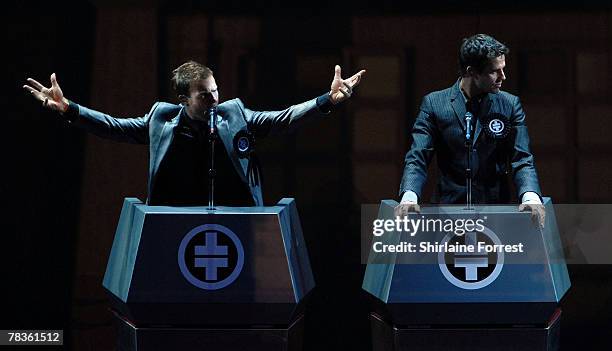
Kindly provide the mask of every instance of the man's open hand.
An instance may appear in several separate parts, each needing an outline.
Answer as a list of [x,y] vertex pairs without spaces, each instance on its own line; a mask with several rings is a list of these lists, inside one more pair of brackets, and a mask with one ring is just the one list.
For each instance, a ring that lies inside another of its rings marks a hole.
[[22,87],[31,94],[36,99],[41,102],[43,106],[62,113],[67,111],[69,105],[68,100],[64,98],[63,93],[57,81],[55,73],[50,75],[51,87],[47,88],[37,81],[31,78],[26,79],[28,83]]

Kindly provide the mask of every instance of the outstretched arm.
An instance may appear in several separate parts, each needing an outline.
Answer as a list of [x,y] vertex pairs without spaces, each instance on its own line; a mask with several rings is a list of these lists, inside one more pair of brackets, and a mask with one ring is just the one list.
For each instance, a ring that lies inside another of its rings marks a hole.
[[148,122],[150,114],[143,117],[133,118],[116,118],[100,112],[78,105],[64,97],[63,93],[57,81],[56,73],[52,73],[50,77],[51,87],[46,87],[39,82],[31,78],[27,79],[27,84],[22,87],[45,107],[49,109],[63,114],[66,120],[92,133],[101,137],[117,141],[135,143],[148,143]]
[[310,116],[312,111],[317,111],[325,114],[331,112],[331,106],[346,100],[351,97],[353,90],[360,82],[365,70],[360,71],[349,78],[345,79],[341,78],[341,66],[335,65],[334,74],[331,84],[330,91],[319,97],[300,104],[291,106],[284,110],[278,111],[254,111],[244,108],[244,116],[250,128],[259,135],[277,134],[283,132],[287,132],[293,129],[308,118],[302,118],[305,116]]

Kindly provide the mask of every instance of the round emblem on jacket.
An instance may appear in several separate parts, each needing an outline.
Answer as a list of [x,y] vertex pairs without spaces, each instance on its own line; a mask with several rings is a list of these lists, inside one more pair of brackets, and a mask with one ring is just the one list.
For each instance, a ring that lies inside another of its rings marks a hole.
[[247,137],[240,137],[238,140],[237,144],[237,148],[239,152],[246,152],[248,151],[250,147],[250,143]]
[[234,136],[233,143],[234,148],[239,157],[242,158],[248,157],[251,152],[253,152],[254,146],[254,139],[251,133],[247,131],[241,130]]
[[486,117],[484,122],[486,127],[485,129],[486,133],[490,138],[497,139],[501,139],[505,138],[508,134],[509,130],[509,119],[505,116],[501,114],[496,113]]
[[502,120],[496,119],[494,119],[489,122],[489,128],[493,134],[494,133],[498,134],[504,131],[505,125]]

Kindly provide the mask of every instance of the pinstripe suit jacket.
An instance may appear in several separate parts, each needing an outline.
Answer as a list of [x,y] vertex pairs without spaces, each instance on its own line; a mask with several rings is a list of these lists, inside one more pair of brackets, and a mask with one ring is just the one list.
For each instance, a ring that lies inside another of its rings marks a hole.
[[[495,94],[489,94],[482,99],[475,126],[472,163],[473,175],[473,203],[506,203],[511,200],[507,174],[512,173],[514,182],[519,198],[528,190],[541,195],[533,157],[529,145],[529,139],[524,112],[518,97],[505,92],[500,92]],[[426,95],[423,100],[412,130],[412,145],[405,157],[405,166],[400,188],[400,195],[407,190],[415,191],[420,200],[423,187],[426,181],[428,166],[435,152],[440,173],[437,185],[439,203],[461,203],[465,201],[466,193],[466,179],[465,170],[467,161],[465,141],[465,122],[466,104],[457,81],[452,87]],[[495,139],[483,131],[483,121],[494,114],[500,114],[505,117],[510,129],[508,135],[501,139]]]
[[[142,144],[149,144],[149,175],[147,203],[155,185],[155,179],[161,163],[170,148],[179,119],[182,114],[183,106],[162,102],[155,103],[147,114],[141,117],[129,118],[117,118],[71,102],[67,116],[67,120],[75,125],[101,137],[117,141]],[[217,124],[219,137],[235,169],[244,183],[248,185],[254,201],[257,206],[263,206],[262,190],[260,183],[255,183],[248,181],[248,158],[239,158],[233,144],[234,136],[240,131],[248,130],[258,137],[286,132],[292,130],[306,120],[329,113],[320,109],[322,105],[330,105],[328,93],[316,99],[316,98],[280,111],[254,111],[246,108],[240,99],[235,99],[224,102],[218,106]]]

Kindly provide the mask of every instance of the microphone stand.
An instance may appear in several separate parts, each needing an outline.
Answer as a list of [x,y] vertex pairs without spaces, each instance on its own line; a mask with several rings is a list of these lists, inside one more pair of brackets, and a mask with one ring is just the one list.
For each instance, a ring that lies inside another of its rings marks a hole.
[[209,108],[209,138],[208,136],[210,154],[209,155],[209,170],[208,174],[209,184],[209,195],[208,210],[215,210],[214,203],[214,180],[216,175],[216,171],[214,166],[215,144],[218,135],[217,133],[216,118],[217,116],[216,111],[216,107]]
[[471,133],[472,126],[472,122],[473,114],[470,112],[466,112],[465,117],[466,124],[465,145],[467,149],[467,155],[466,178],[466,210],[473,210],[472,199],[472,182],[473,178],[472,169],[472,154],[473,150],[472,137],[472,131]]

